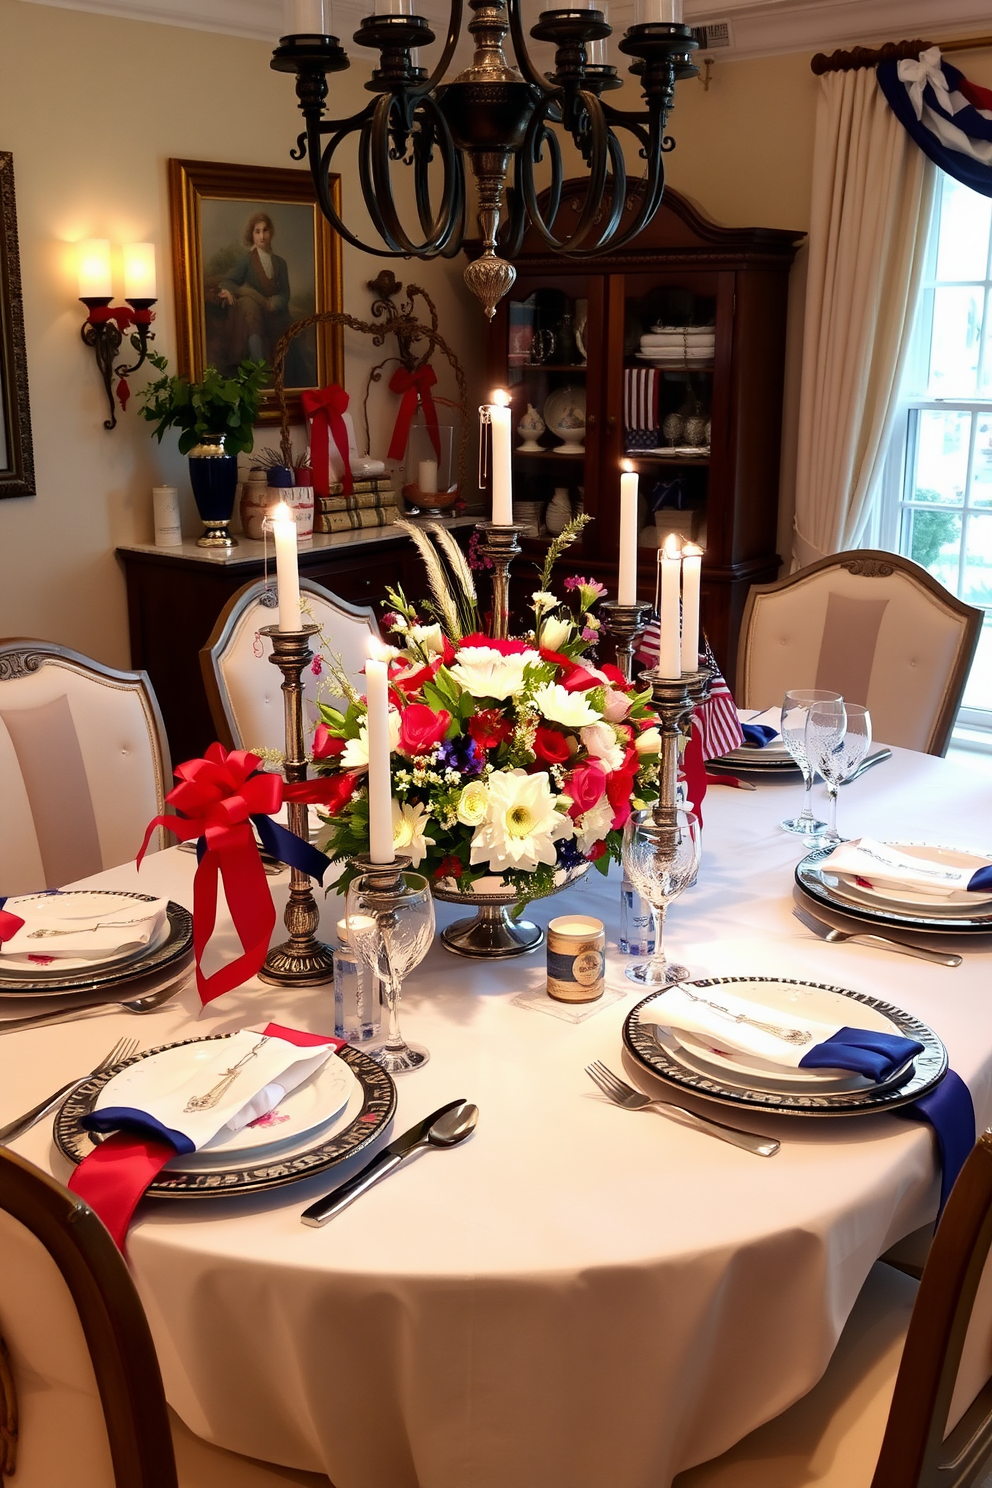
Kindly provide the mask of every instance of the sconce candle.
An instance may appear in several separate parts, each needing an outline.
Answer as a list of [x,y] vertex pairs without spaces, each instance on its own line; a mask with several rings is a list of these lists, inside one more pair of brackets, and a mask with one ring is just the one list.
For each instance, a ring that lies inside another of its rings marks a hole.
[[388,702],[388,677],[387,662],[370,658],[365,667],[367,707],[368,782],[370,851],[371,863],[381,864],[392,863],[395,857],[393,841]]
[[274,509],[271,517],[275,544],[279,611],[279,630],[298,632],[301,628],[300,592],[299,585],[296,521],[290,508],[285,502],[280,502]]
[[123,248],[124,272],[124,296],[127,301],[144,300],[155,300],[157,296],[155,256],[155,248],[153,243],[125,244]]
[[291,0],[286,6],[286,24],[291,35],[315,35],[326,36],[332,34],[331,0]]
[[498,526],[511,526],[513,522],[511,459],[511,414],[508,395],[498,388],[493,394],[489,412],[492,434],[492,522]]
[[693,544],[686,544],[682,550],[682,617],[681,666],[683,671],[697,671],[699,663],[699,628],[702,549]]
[[639,477],[630,463],[624,461],[620,481],[620,518],[619,563],[617,602],[622,605],[635,605],[637,601],[637,516]]
[[113,293],[112,288],[110,241],[101,239],[82,242],[79,246],[78,255],[78,273],[79,295],[80,299],[110,299]]
[[680,622],[680,598],[681,558],[677,540],[674,534],[670,534],[659,554],[661,578],[660,633],[658,669],[661,677],[667,679],[679,679],[682,671]]

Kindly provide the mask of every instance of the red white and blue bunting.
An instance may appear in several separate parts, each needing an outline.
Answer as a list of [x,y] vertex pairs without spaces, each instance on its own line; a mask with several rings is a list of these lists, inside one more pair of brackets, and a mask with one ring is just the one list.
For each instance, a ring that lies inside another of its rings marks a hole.
[[946,173],[980,193],[992,197],[992,91],[969,82],[959,71],[941,58],[940,48],[934,47],[922,53],[918,59],[879,62],[876,71],[879,84],[891,108],[918,146]]

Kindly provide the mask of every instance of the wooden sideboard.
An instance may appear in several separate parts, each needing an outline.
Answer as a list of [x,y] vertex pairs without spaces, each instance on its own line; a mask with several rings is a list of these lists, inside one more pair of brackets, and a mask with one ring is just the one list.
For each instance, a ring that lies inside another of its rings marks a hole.
[[[229,551],[198,548],[192,540],[172,549],[138,544],[117,549],[126,577],[132,666],[148,672],[163,712],[173,764],[201,755],[215,736],[200,671],[199,654],[227,600],[242,586],[263,576],[265,568],[263,544],[240,538],[238,547]],[[316,537],[299,552],[300,573],[352,603],[378,606],[388,585],[398,584],[415,596],[424,590],[421,564],[410,538],[388,528]],[[445,527],[470,529],[477,518],[469,516],[446,520]],[[270,545],[267,562],[274,580],[274,555]]]

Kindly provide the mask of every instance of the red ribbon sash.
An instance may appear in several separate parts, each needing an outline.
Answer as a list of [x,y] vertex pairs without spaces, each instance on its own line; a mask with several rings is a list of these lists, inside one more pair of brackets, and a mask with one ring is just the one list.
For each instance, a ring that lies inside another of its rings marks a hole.
[[400,366],[393,374],[389,384],[391,390],[401,394],[401,402],[388,451],[388,459],[393,460],[402,460],[406,450],[412,421],[419,405],[422,409],[429,435],[439,463],[441,459],[441,452],[437,410],[431,390],[438,380],[432,367],[423,364],[412,371]]
[[348,432],[342,416],[348,407],[350,399],[345,389],[336,383],[322,389],[304,390],[301,396],[301,406],[310,423],[311,454],[315,495],[327,497],[330,492],[330,460],[329,437],[332,437],[343,462],[342,488],[345,495],[350,495],[353,489]]
[[[123,1252],[126,1237],[135,1209],[151,1183],[165,1165],[176,1153],[169,1143],[140,1137],[124,1132],[116,1132],[98,1145],[78,1166],[69,1181],[68,1187],[88,1203],[105,1225],[119,1249]],[[336,1053],[346,1045],[344,1040],[290,1029],[271,1022],[264,1030],[265,1034],[304,1047],[331,1042]]]

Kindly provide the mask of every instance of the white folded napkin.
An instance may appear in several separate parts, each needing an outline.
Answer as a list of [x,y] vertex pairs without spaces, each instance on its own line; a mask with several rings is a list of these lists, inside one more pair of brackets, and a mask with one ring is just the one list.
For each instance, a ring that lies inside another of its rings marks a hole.
[[168,902],[164,897],[149,901],[133,899],[110,900],[96,893],[92,896],[72,893],[33,896],[7,899],[4,910],[24,920],[22,927],[0,945],[0,955],[59,957],[103,959],[111,952],[145,946],[157,934],[166,919]]
[[[640,1010],[640,1021],[697,1035],[725,1050],[735,1050],[786,1068],[796,1068],[813,1047],[828,1040],[844,1025],[819,1021],[775,1009],[737,997],[720,986],[688,990],[675,985]],[[780,1028],[800,1030],[812,1036],[803,1044],[795,1044],[744,1021],[735,1021],[737,1015]],[[716,1011],[717,1005],[726,1012]]]
[[[160,1089],[161,1070],[147,1060],[144,1080],[139,1063],[128,1090],[127,1105],[97,1108],[85,1119],[86,1126],[97,1131],[126,1130],[167,1137],[182,1154],[198,1150],[225,1128],[235,1132],[277,1107],[285,1095],[311,1077],[334,1052],[334,1043],[301,1046],[256,1030],[243,1030],[218,1043],[210,1059],[197,1058],[189,1074],[170,1089]],[[207,1096],[237,1067],[237,1072],[216,1103],[204,1109],[186,1110],[191,1101]],[[202,1045],[194,1046],[201,1055]]]
[[773,728],[777,734],[781,732],[781,706],[774,706],[764,710],[742,709],[737,710],[739,719],[742,723],[746,722],[750,724],[769,727]]
[[818,867],[829,871],[868,879],[873,886],[908,888],[936,899],[946,899],[956,892],[968,891],[970,880],[977,874],[974,866],[954,867],[947,863],[903,853],[896,847],[868,838],[841,843],[829,857],[822,860]]

